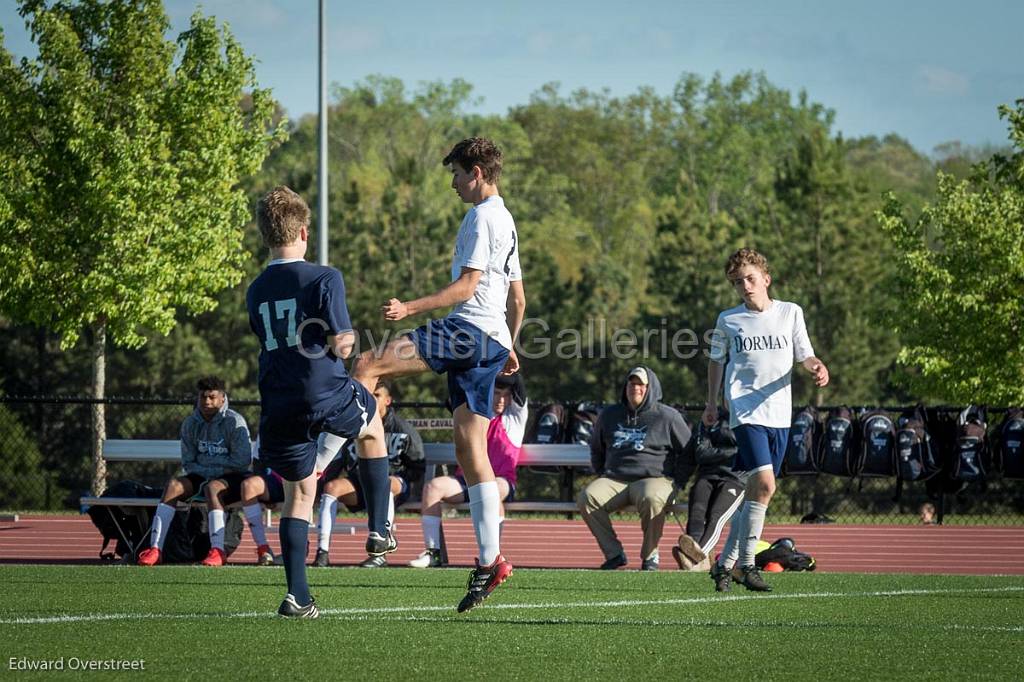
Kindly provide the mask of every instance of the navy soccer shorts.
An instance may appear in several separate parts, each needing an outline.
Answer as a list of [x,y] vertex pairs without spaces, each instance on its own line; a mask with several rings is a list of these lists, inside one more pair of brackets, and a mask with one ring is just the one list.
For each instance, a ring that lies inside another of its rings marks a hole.
[[504,367],[509,355],[509,350],[471,323],[456,319],[445,318],[438,320],[433,320],[410,333],[409,337],[416,347],[420,357],[437,374],[447,373],[450,408],[453,411],[464,403],[473,412],[489,419],[493,417],[493,395],[495,380]]
[[314,472],[316,462],[317,438],[321,432],[327,432],[346,438],[356,438],[371,421],[376,410],[376,400],[357,380],[349,379],[329,404],[313,413],[307,414],[278,411],[271,405],[261,414],[259,426],[260,459],[287,481],[302,481]]
[[749,424],[742,424],[732,430],[737,440],[737,452],[732,467],[734,471],[751,473],[771,469],[777,478],[779,474],[786,450],[789,432],[789,428],[778,428]]

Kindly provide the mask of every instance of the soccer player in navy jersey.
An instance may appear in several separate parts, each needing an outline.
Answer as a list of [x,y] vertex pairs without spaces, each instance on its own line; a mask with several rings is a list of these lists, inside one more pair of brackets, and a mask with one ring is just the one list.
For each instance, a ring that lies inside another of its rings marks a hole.
[[456,237],[450,284],[432,295],[405,301],[393,297],[381,307],[386,320],[392,321],[454,306],[446,318],[432,321],[388,345],[383,350],[362,352],[354,369],[355,377],[372,391],[380,378],[413,375],[429,370],[447,374],[450,406],[453,411],[456,457],[465,477],[479,553],[469,584],[468,592],[458,606],[460,613],[475,607],[512,574],[512,565],[502,557],[499,547],[500,493],[487,453],[486,434],[493,412],[492,402],[497,374],[518,372],[519,363],[513,348],[526,310],[516,226],[497,190],[503,155],[490,139],[472,138],[460,141],[442,161],[452,172],[452,187],[464,203],[473,204],[463,220]]
[[[305,262],[310,212],[303,198],[283,185],[267,193],[258,204],[257,223],[272,258],[264,271],[250,284],[246,298],[250,326],[260,341],[259,382],[261,401],[259,436],[261,459],[284,479],[285,499],[279,531],[288,592],[277,613],[284,617],[316,618],[319,613],[306,579],[307,534],[316,492],[317,436],[323,432],[356,439],[360,463],[371,462],[387,470],[388,463],[384,429],[372,393],[348,375],[343,361],[352,354],[356,339],[348,313],[343,276],[337,269]],[[384,514],[376,514],[367,500],[370,514],[367,552],[380,555],[394,550],[397,545],[386,522],[387,497],[383,499]]]

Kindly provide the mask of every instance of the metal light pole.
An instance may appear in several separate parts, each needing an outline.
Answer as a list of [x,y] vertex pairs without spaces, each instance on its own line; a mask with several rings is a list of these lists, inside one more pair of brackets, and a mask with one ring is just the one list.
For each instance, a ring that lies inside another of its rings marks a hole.
[[319,265],[328,265],[328,192],[327,117],[326,51],[325,0],[319,0],[318,53],[319,58],[318,81],[319,88],[318,109],[319,122],[318,145],[318,160],[319,164],[318,181],[319,186],[317,252]]

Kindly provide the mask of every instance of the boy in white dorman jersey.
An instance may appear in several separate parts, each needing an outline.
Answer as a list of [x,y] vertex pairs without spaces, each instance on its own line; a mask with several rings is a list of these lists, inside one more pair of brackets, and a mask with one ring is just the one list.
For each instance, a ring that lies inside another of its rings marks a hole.
[[771,591],[755,567],[754,554],[763,529],[767,507],[775,491],[775,482],[785,453],[792,413],[791,382],[793,363],[797,362],[813,375],[818,388],[828,384],[829,374],[825,364],[815,357],[806,329],[802,308],[794,303],[772,300],[767,292],[772,280],[765,257],[753,249],[743,248],[730,256],[725,269],[727,277],[742,299],[742,304],[719,314],[713,339],[708,370],[709,389],[702,421],[710,427],[717,420],[719,389],[725,374],[725,396],[738,448],[733,470],[749,473],[746,494],[747,500],[731,522],[729,536],[720,558],[712,567],[711,576],[718,591],[728,591],[733,579],[753,591]]

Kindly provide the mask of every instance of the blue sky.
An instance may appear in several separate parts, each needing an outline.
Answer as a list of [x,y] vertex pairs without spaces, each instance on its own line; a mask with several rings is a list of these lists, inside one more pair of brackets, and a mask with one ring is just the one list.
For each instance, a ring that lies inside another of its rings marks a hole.
[[[483,100],[476,111],[501,112],[524,102],[546,82],[559,81],[564,94],[580,86],[625,95],[646,84],[668,95],[682,72],[734,74],[743,70],[763,70],[771,81],[794,92],[805,88],[812,99],[836,110],[836,129],[848,136],[896,132],[927,153],[940,143],[955,140],[974,145],[1006,143],[1006,127],[996,114],[996,106],[1024,97],[1024,3],[1006,0],[858,1],[649,0],[645,3],[560,1],[503,3],[351,1],[327,0],[329,80],[347,86],[373,73],[399,77],[408,84],[464,77]],[[271,88],[293,118],[316,110],[316,0],[206,0],[203,11],[225,21],[256,61],[259,84]],[[0,10],[7,48],[20,57],[32,50],[12,0],[4,1]],[[183,29],[198,3],[187,0],[164,0],[175,31]]]

